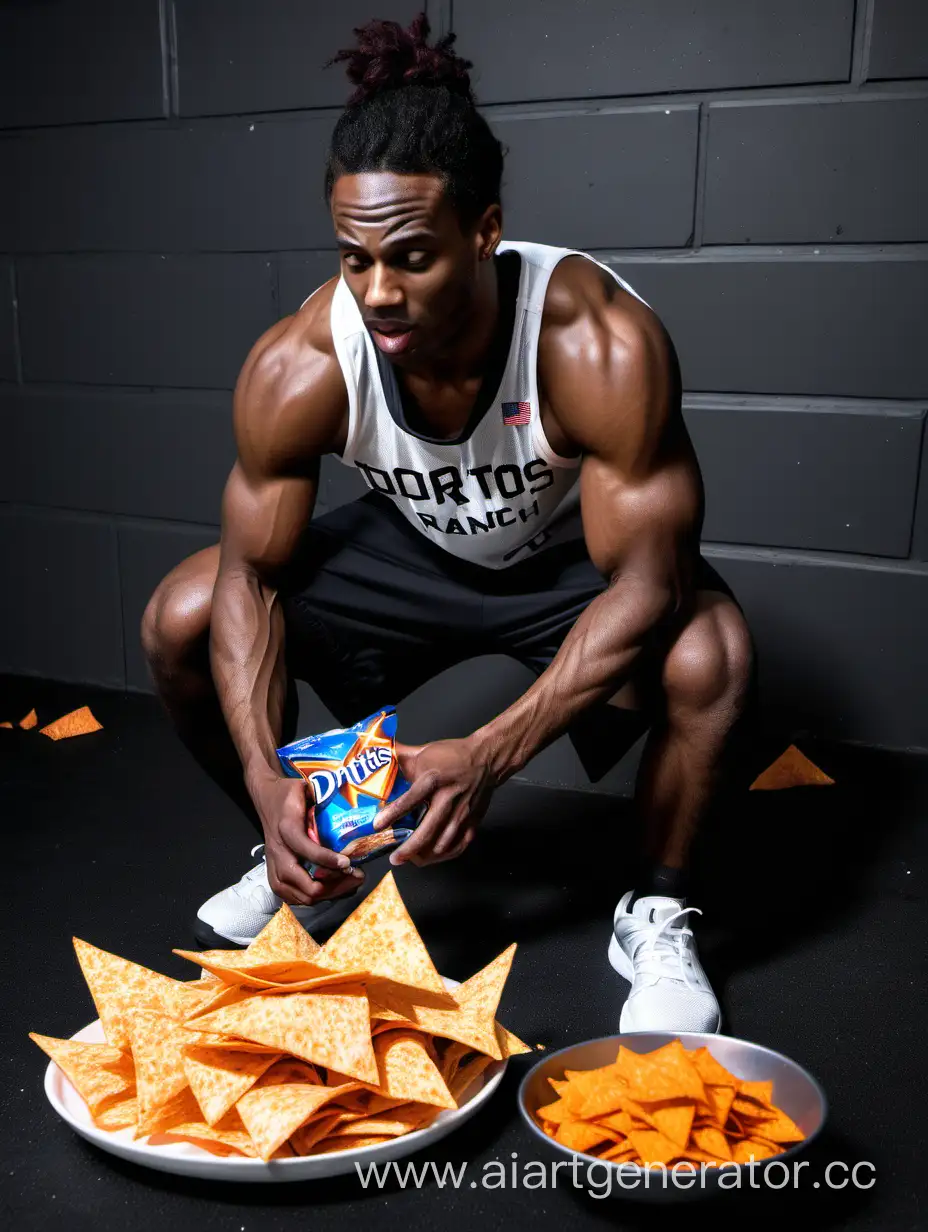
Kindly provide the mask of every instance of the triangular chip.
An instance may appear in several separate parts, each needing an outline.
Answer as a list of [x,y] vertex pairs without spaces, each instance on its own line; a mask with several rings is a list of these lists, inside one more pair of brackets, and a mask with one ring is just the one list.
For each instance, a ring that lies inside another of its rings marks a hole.
[[313,959],[319,966],[335,970],[366,970],[370,975],[406,988],[428,992],[438,998],[438,1003],[454,1004],[454,998],[450,997],[401,899],[393,874],[389,872],[341,925]]
[[689,1052],[690,1059],[705,1084],[722,1085],[738,1088],[741,1080],[727,1070],[712,1054],[705,1045]]
[[40,733],[54,740],[64,739],[91,733],[102,729],[102,725],[96,719],[87,705],[65,715],[40,729]]
[[317,992],[253,996],[197,1018],[194,1023],[197,1029],[254,1041],[316,1064],[333,1067],[353,1078],[376,1085],[378,1081],[377,1065],[371,1043],[369,1005],[363,988],[357,985],[336,985],[337,992]]
[[156,1122],[157,1127],[150,1131],[149,1144],[154,1146],[173,1141],[187,1141],[218,1154],[236,1153],[254,1158],[258,1153],[236,1110],[232,1109],[216,1126],[210,1126],[203,1121],[196,1101],[190,1088],[186,1088],[171,1100],[160,1113]]
[[130,1014],[128,1019],[132,1052],[135,1067],[139,1115],[138,1132],[140,1136],[150,1131],[157,1113],[189,1084],[185,1069],[185,1047],[199,1040],[190,1030],[162,1013],[156,1013],[149,1010],[139,1010]]
[[502,1059],[503,1053],[494,1015],[517,947],[513,944],[457,988],[454,993],[458,1005],[448,1009],[414,1003],[414,999],[379,988],[372,993],[372,1018],[393,1022],[398,1026],[418,1029],[439,1037],[457,1041],[496,1060]]
[[24,718],[20,720],[18,725],[21,729],[30,730],[36,727],[38,722],[36,710],[32,709]]
[[262,1159],[268,1160],[276,1149],[341,1089],[300,1083],[288,1084],[256,1085],[239,1099],[236,1108]]
[[679,1154],[679,1147],[657,1130],[639,1130],[633,1129],[628,1136],[628,1140],[635,1148],[644,1166],[656,1163],[668,1163]]
[[280,1053],[250,1052],[211,1047],[201,1048],[186,1048],[183,1060],[184,1072],[207,1124],[215,1126],[225,1115],[279,1057]]
[[14,725],[9,721],[0,722],[0,728],[5,729],[12,729]]
[[794,745],[790,745],[787,750],[754,780],[749,790],[780,790],[800,786],[832,785],[835,781],[812,762]]
[[91,1113],[95,1115],[110,1101],[134,1091],[135,1079],[132,1055],[109,1045],[48,1037],[29,1032],[31,1038],[51,1059],[65,1075],[86,1103]]
[[582,1121],[566,1121],[559,1124],[554,1136],[557,1141],[571,1150],[582,1153],[587,1152],[593,1147],[602,1142],[618,1142],[618,1136],[611,1131],[599,1125]]
[[531,1048],[510,1031],[497,1021],[496,1026],[496,1035],[501,1054],[503,1059],[513,1056],[531,1052]]
[[478,1053],[460,1066],[449,1084],[449,1088],[454,1099],[460,1103],[473,1084],[486,1068],[493,1063],[492,1058]]
[[382,1093],[392,1098],[421,1102],[443,1108],[456,1108],[457,1104],[418,1032],[400,1029],[378,1035],[373,1042],[379,1073],[379,1086]]
[[181,1017],[195,1009],[201,1002],[201,992],[178,981],[74,938],[73,943],[85,979],[97,1010],[108,1044],[126,1051],[131,1045],[126,1019],[129,1013],[139,1009],[149,1009]]
[[731,1159],[731,1153],[726,1136],[722,1130],[714,1126],[704,1126],[693,1129],[691,1134],[692,1144],[701,1150],[715,1157],[725,1160]]
[[331,1132],[333,1137],[345,1136],[351,1134],[398,1136],[423,1128],[440,1114],[440,1109],[436,1106],[413,1102],[405,1104],[391,1112],[365,1116],[350,1122],[341,1124]]
[[320,947],[305,929],[287,904],[283,904],[247,948],[245,952],[253,963],[278,961],[285,959],[301,959],[312,962]]
[[95,1125],[99,1128],[111,1131],[127,1128],[132,1128],[136,1126],[138,1117],[137,1100],[133,1090],[133,1094],[127,1096],[105,1104],[93,1118]]
[[311,988],[346,982],[356,982],[367,975],[365,970],[335,971],[320,967],[303,959],[287,959],[269,962],[255,961],[247,964],[241,960],[248,955],[246,951],[230,965],[226,960],[218,962],[207,952],[197,952],[175,949],[173,953],[197,963],[204,969],[216,975],[227,984],[235,984],[263,990],[307,991]]
[[297,1155],[307,1155],[317,1143],[324,1140],[339,1120],[338,1114],[329,1114],[324,1111],[315,1116],[305,1123],[291,1135],[290,1144]]

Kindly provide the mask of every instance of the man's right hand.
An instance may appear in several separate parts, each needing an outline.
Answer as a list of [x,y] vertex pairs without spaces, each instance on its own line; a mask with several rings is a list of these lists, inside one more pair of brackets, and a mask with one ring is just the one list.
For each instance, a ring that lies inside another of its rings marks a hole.
[[[364,880],[361,869],[352,869],[348,858],[312,841],[307,834],[307,817],[312,801],[309,783],[289,777],[273,776],[251,786],[250,793],[263,825],[268,879],[271,890],[288,904],[306,906],[351,892]],[[311,877],[303,865],[307,861],[326,871],[316,878]]]

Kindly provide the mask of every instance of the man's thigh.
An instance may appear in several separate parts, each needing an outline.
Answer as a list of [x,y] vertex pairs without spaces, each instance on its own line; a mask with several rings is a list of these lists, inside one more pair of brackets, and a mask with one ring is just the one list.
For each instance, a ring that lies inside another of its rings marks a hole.
[[[499,649],[514,656],[539,675],[549,665],[582,611],[607,587],[580,544],[552,550],[550,558],[526,563],[521,581],[513,573],[511,581],[521,593],[492,600],[491,610]],[[663,665],[672,643],[670,637],[663,642],[656,639],[645,648],[632,677],[607,701],[593,705],[581,714],[568,729],[568,735],[588,776],[594,783],[616,764],[664,712]],[[697,602],[707,594],[724,595],[740,607],[734,593],[714,567],[701,555],[696,576]]]
[[310,682],[322,701],[341,723],[350,724],[383,706],[394,704],[441,670],[473,654],[473,634],[479,622],[479,596],[456,579],[433,545],[397,516],[386,502],[364,497],[319,518],[309,526],[281,595],[286,628],[286,654],[290,676]]

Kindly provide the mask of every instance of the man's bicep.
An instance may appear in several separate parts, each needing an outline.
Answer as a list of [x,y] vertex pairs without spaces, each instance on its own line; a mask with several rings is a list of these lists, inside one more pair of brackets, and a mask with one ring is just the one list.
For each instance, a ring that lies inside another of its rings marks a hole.
[[305,476],[260,478],[247,475],[240,463],[236,463],[228,479],[223,497],[220,569],[246,568],[252,570],[264,581],[271,585],[281,578],[293,558],[301,538],[312,516],[318,487],[319,459],[311,463]]
[[654,593],[656,604],[678,609],[691,592],[696,559],[698,555],[701,512],[701,489],[698,473],[685,456],[669,461],[650,473],[630,480],[616,463],[593,455],[585,456],[581,473],[581,506],[585,539],[590,557],[603,576],[617,581],[636,582]]

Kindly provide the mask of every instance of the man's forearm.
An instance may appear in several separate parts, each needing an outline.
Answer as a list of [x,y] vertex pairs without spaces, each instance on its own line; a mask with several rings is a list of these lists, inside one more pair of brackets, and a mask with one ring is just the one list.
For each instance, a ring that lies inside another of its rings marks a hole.
[[244,570],[220,571],[214,591],[211,620],[210,655],[213,678],[226,723],[242,764],[245,780],[250,790],[253,783],[269,777],[279,777],[281,772],[276,752],[278,741],[269,719],[269,701],[275,678],[279,679],[280,659],[283,652],[283,620],[276,593],[263,585],[253,572]]
[[633,674],[649,638],[676,610],[672,593],[620,579],[589,604],[574,625],[550,665],[518,700],[470,737],[479,755],[490,767],[498,783],[522,769],[533,756],[565,731],[574,718],[589,706],[612,697]]

